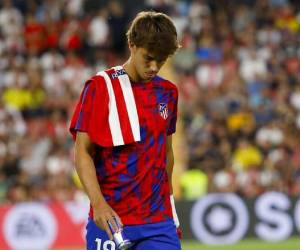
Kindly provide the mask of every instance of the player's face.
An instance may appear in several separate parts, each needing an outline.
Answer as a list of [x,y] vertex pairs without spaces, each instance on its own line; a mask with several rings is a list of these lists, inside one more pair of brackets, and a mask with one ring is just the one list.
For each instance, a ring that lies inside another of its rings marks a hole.
[[166,61],[168,57],[156,58],[150,53],[150,52],[145,49],[141,47],[132,46],[131,51],[131,57],[133,61],[137,75],[138,75],[139,80],[144,81],[148,81],[152,79],[152,78],[156,76],[160,69]]

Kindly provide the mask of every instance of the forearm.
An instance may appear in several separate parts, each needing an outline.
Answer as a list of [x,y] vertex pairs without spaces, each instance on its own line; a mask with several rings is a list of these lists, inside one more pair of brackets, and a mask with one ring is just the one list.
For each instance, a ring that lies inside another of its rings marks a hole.
[[176,227],[177,228],[178,228],[180,224],[179,221],[176,210],[175,205],[175,203],[173,195],[172,177],[173,170],[174,160],[173,150],[171,150],[167,155],[167,170],[169,182],[170,195],[170,199],[172,210],[173,217],[174,223]]
[[91,157],[88,153],[84,152],[79,152],[81,153],[75,154],[75,164],[77,172],[85,190],[90,200],[91,204],[93,208],[100,207],[105,201],[104,197],[103,196],[97,179],[96,170],[93,161]]
[[167,153],[167,158],[166,169],[168,177],[170,193],[173,194],[173,193],[172,176],[174,163],[174,159],[173,150],[172,150]]
[[167,172],[169,185],[170,193],[173,194],[172,177],[174,162],[174,156],[172,144],[172,137],[171,135],[167,137],[166,148],[166,170]]

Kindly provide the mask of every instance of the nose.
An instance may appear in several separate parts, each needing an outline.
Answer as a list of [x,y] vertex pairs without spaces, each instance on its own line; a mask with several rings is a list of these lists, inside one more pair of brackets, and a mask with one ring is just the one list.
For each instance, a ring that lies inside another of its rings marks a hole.
[[150,70],[153,72],[157,72],[158,70],[158,65],[156,61],[154,60],[150,62]]

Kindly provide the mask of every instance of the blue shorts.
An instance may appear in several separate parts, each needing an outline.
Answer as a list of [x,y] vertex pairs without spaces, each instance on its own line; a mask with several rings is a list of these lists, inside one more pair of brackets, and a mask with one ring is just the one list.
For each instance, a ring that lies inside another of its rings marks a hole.
[[[140,225],[124,226],[124,232],[127,238],[129,238],[134,245],[129,250],[181,250],[181,244],[176,232],[176,228],[172,220],[168,220],[168,221],[150,224]],[[87,250],[120,250],[113,241],[110,241],[105,231],[104,231],[97,227],[93,220],[89,219],[87,226],[86,242]]]

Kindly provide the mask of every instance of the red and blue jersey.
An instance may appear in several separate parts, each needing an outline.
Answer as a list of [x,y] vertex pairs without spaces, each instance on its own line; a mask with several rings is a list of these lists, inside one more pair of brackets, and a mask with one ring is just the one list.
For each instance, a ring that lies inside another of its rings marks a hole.
[[[170,193],[166,168],[166,144],[167,136],[175,132],[177,113],[178,91],[174,84],[158,76],[147,82],[130,82],[123,67],[116,67],[100,73],[88,80],[85,85],[71,121],[70,130],[75,140],[77,131],[87,132],[95,145],[93,155],[93,159],[100,187],[107,202],[117,213],[125,225],[153,223],[172,219],[172,212],[169,197]],[[93,212],[91,207],[91,217]]]

